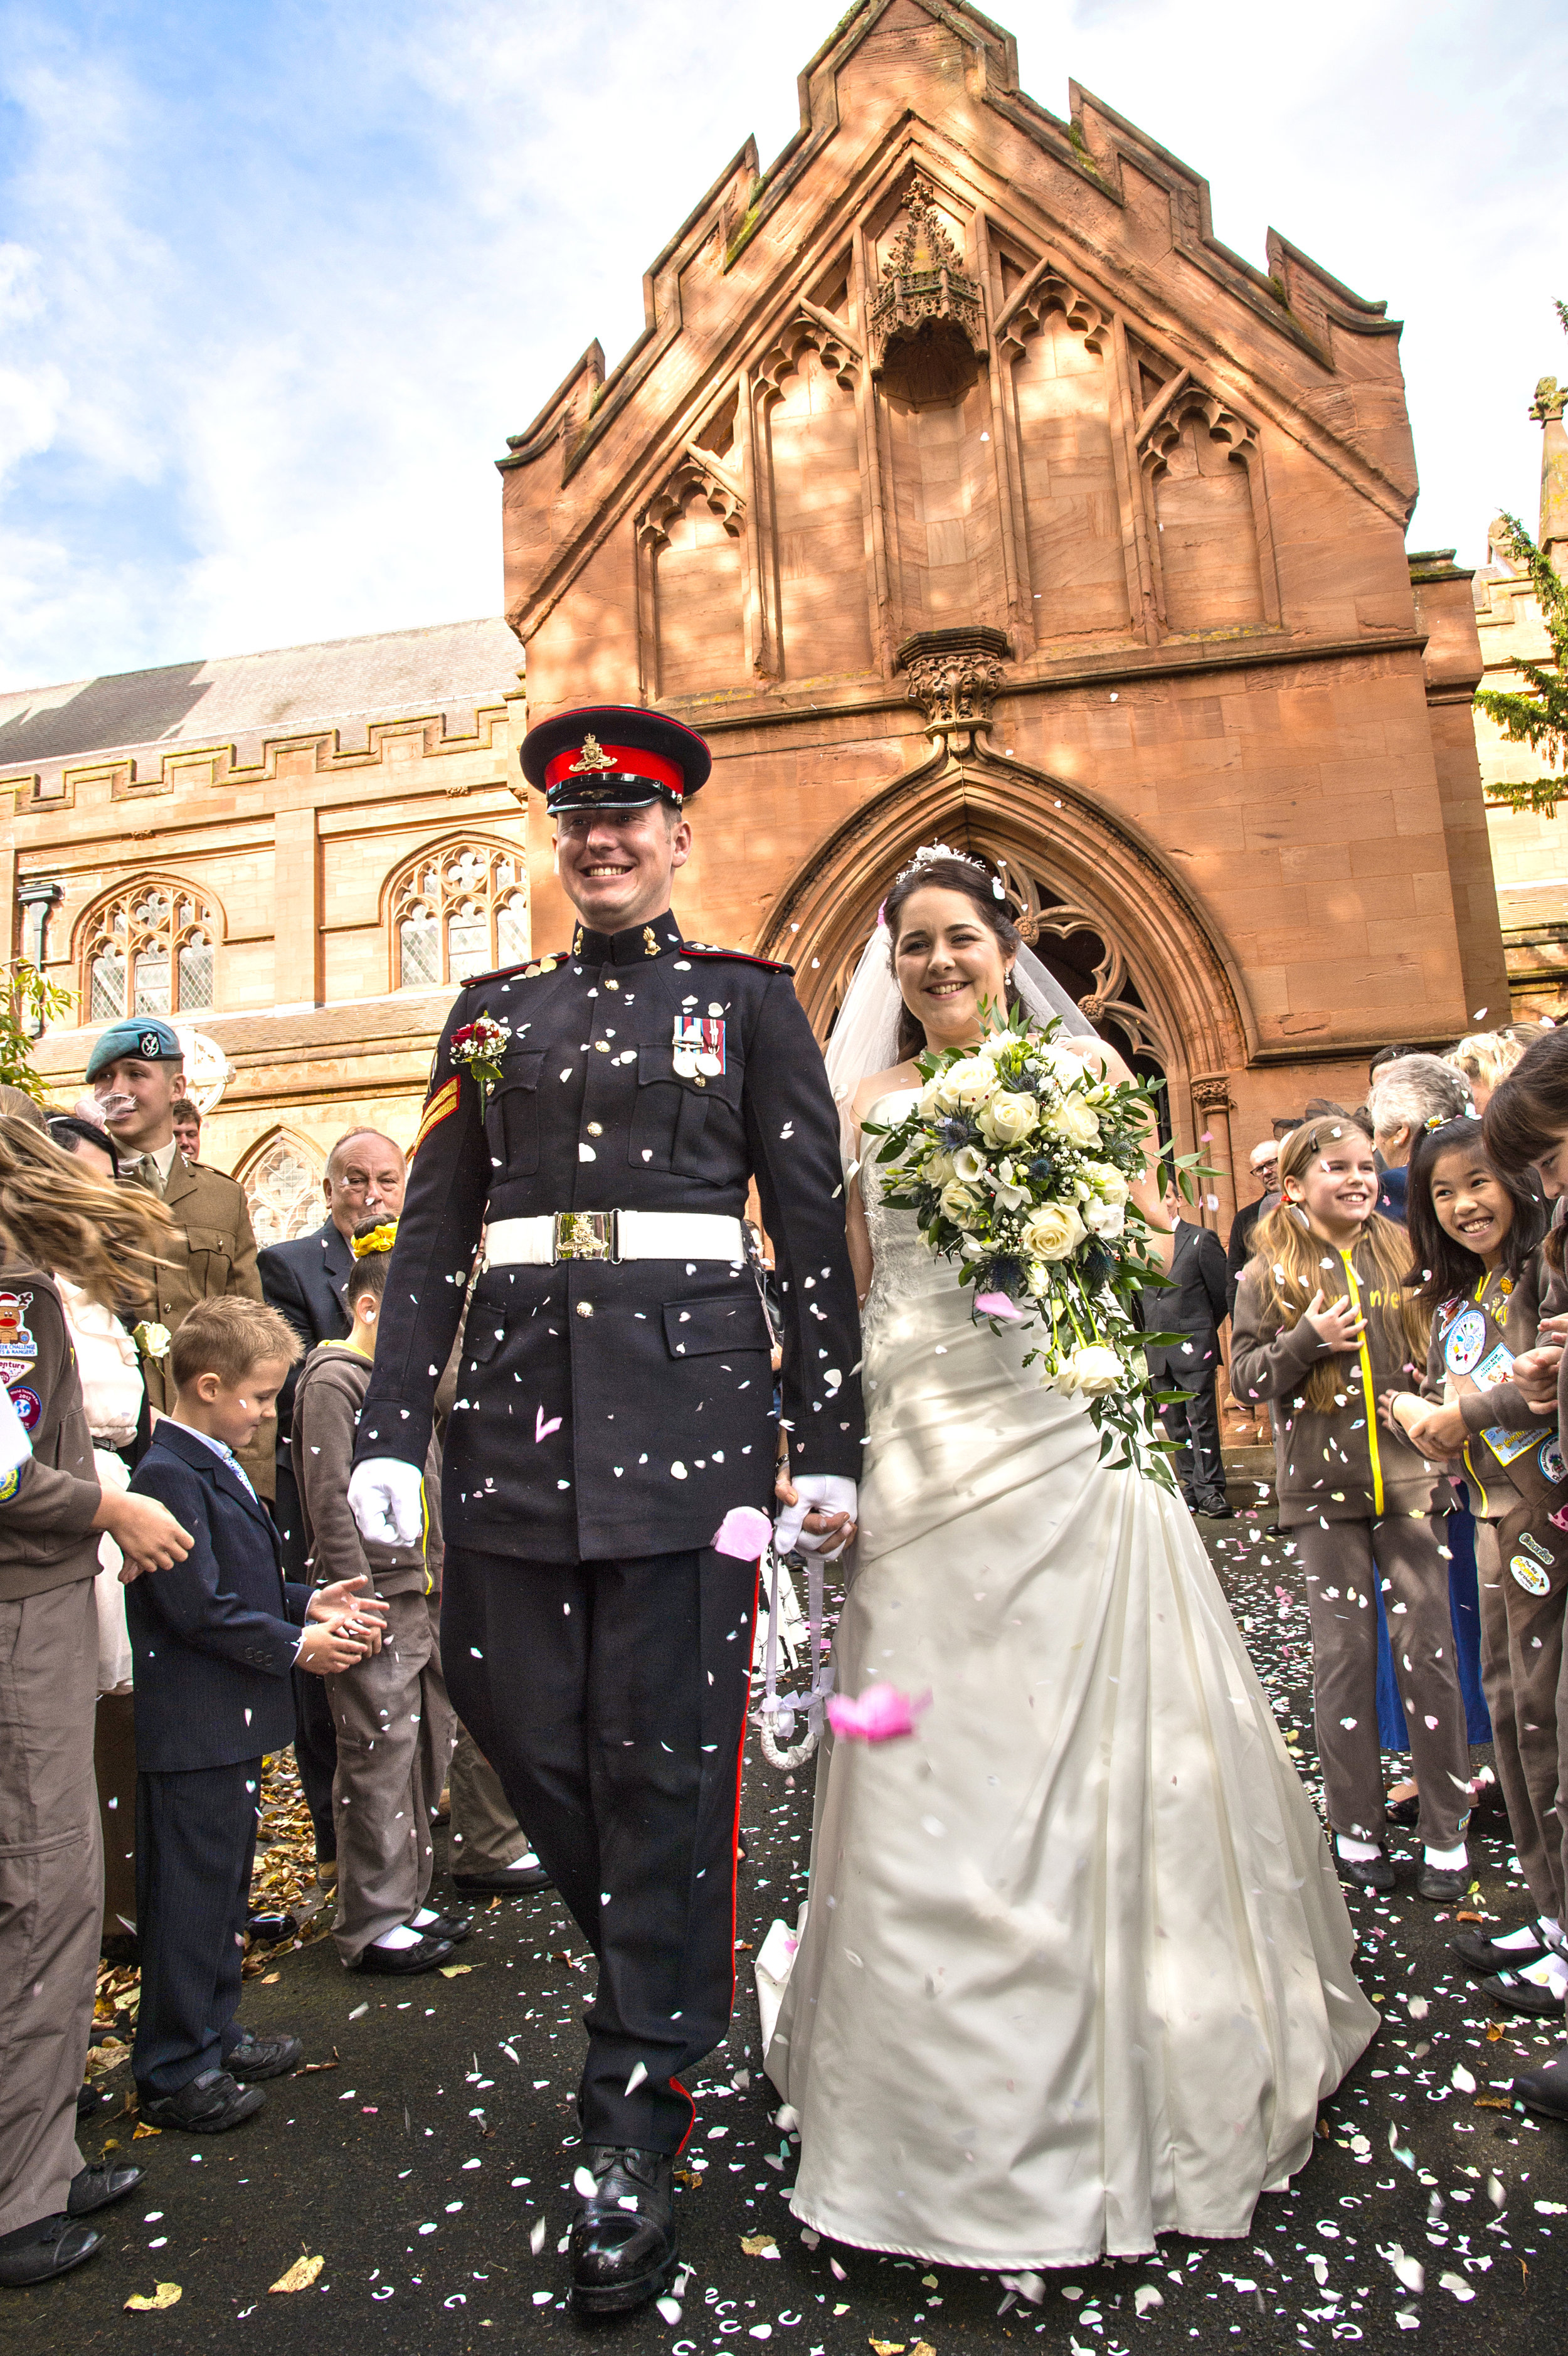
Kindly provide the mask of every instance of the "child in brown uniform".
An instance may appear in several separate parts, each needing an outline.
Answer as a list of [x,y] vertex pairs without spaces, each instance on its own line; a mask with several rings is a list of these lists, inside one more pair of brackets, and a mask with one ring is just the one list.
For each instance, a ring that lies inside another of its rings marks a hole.
[[440,1457],[433,1439],[425,1469],[426,1524],[421,1540],[409,1547],[364,1539],[347,1506],[347,1493],[360,1409],[368,1383],[395,1222],[363,1224],[351,1238],[356,1265],[347,1292],[354,1324],[345,1340],[319,1344],[304,1362],[294,1398],[291,1446],[313,1577],[319,1582],[368,1573],[389,1612],[383,1650],[326,1682],[338,1745],[334,1793],[338,1868],[334,1937],[345,1966],[394,1976],[427,1971],[450,1959],[454,1942],[468,1935],[467,1920],[440,1914],[424,1904],[432,1868],[432,1820],[443,1784],[453,1729],[429,1599],[441,1578]]
[[1367,1889],[1392,1890],[1396,1876],[1382,1849],[1386,1805],[1375,1712],[1377,1628],[1373,1579],[1382,1580],[1420,1792],[1424,1855],[1415,1887],[1424,1898],[1452,1901],[1468,1879],[1464,1832],[1471,1801],[1465,1717],[1455,1662],[1445,1576],[1428,1518],[1444,1475],[1399,1433],[1380,1430],[1377,1401],[1383,1393],[1412,1388],[1411,1365],[1425,1364],[1428,1318],[1403,1290],[1410,1249],[1402,1230],[1376,1212],[1378,1175],[1370,1141],[1349,1119],[1323,1117],[1302,1125],[1281,1144],[1281,1203],[1261,1222],[1233,1312],[1232,1387],[1244,1408],[1270,1402],[1275,1433],[1279,1522],[1299,1543],[1313,1636],[1315,1709],[1326,1806],[1342,1873]]
[[1510,1378],[1516,1358],[1536,1345],[1545,1271],[1539,1248],[1548,1213],[1532,1171],[1499,1177],[1487,1155],[1480,1121],[1460,1119],[1433,1129],[1418,1141],[1409,1169],[1408,1226],[1416,1260],[1410,1289],[1434,1310],[1424,1404],[1401,1392],[1390,1403],[1402,1429],[1425,1457],[1452,1459],[1467,1482],[1475,1509],[1482,1631],[1482,1676],[1491,1720],[1498,1778],[1537,1920],[1496,1940],[1464,1933],[1455,1944],[1488,1995],[1517,2011],[1545,2016],[1560,2011],[1568,1966],[1554,1952],[1563,1902],[1562,1841],[1554,1808],[1558,1777],[1554,1700],[1562,1654],[1562,1595],[1552,1616],[1550,1566],[1565,1542],[1550,1517],[1568,1501],[1568,1477],[1553,1419],[1536,1413]]

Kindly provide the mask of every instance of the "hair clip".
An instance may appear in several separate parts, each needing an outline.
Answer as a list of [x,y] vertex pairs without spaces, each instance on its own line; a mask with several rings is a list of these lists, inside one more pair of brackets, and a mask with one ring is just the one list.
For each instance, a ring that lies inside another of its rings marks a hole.
[[397,1234],[397,1221],[382,1221],[367,1236],[351,1237],[351,1251],[356,1261],[371,1255],[391,1252]]

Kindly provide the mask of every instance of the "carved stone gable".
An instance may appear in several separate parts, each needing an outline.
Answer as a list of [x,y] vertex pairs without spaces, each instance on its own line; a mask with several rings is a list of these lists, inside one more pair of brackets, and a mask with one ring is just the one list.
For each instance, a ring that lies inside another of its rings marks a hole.
[[[918,405],[944,405],[960,395],[974,380],[974,363],[986,356],[986,327],[982,288],[961,266],[963,258],[936,210],[932,185],[917,171],[912,175],[903,201],[904,221],[882,266],[882,284],[870,299],[869,317],[875,376],[896,372],[910,379],[907,396]],[[925,366],[911,369],[914,345],[927,347],[919,356]],[[931,363],[939,352],[943,359],[933,368]]]

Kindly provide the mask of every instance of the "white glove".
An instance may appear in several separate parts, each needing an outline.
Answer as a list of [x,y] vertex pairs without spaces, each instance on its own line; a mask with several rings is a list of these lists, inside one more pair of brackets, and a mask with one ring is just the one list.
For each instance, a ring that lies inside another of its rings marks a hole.
[[858,1483],[844,1475],[791,1475],[791,1483],[796,1491],[797,1503],[783,1506],[776,1516],[774,1539],[776,1551],[782,1556],[795,1548],[805,1552],[827,1551],[830,1558],[842,1551],[846,1539],[810,1535],[802,1527],[807,1513],[848,1514],[853,1521],[857,1515]]
[[347,1490],[347,1502],[362,1537],[375,1542],[407,1547],[420,1542],[423,1527],[422,1476],[419,1468],[398,1459],[368,1459],[357,1465],[351,1473]]

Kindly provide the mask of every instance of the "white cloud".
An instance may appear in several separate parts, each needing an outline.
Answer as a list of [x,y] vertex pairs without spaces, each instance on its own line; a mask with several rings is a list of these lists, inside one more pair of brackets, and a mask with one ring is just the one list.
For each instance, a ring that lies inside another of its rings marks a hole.
[[[500,598],[497,455],[596,334],[612,366],[642,327],[642,272],[752,130],[768,164],[796,124],[795,75],[831,28],[834,2],[541,5],[541,0],[346,0],[333,11],[219,12],[133,5],[112,15],[0,5],[0,105],[7,109],[0,305],[8,349],[0,391],[0,629],[5,676],[18,683],[495,610]],[[1533,513],[1540,437],[1524,414],[1535,377],[1567,361],[1551,312],[1565,170],[1551,117],[1568,67],[1568,28],[1552,8],[1323,0],[1304,38],[1300,17],[1253,18],[1217,43],[1171,0],[1000,0],[1019,36],[1023,86],[1060,115],[1070,73],[1212,179],[1216,233],[1259,262],[1268,223],[1407,323],[1403,351],[1424,490],[1411,544],[1456,543],[1472,562],[1498,503]]]

